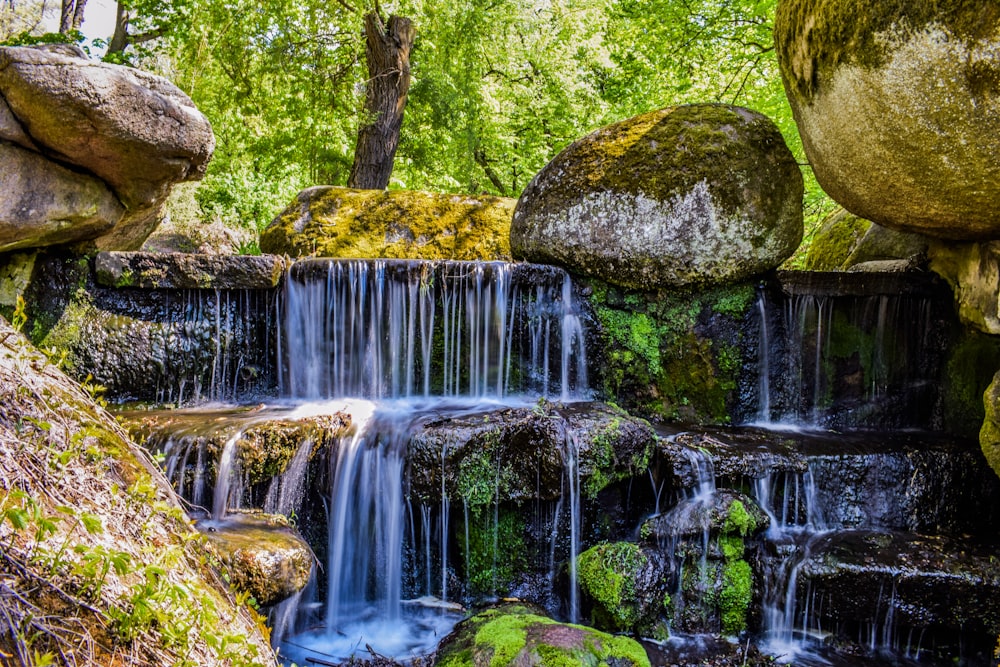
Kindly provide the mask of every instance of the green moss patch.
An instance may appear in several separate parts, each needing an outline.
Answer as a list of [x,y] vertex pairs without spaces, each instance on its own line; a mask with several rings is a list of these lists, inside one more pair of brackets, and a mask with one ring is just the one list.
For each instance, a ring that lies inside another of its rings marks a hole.
[[590,301],[600,328],[601,350],[595,355],[603,361],[600,376],[604,393],[630,410],[647,416],[703,423],[727,423],[731,420],[730,407],[735,406],[737,384],[743,361],[740,345],[744,320],[754,301],[755,291],[752,285],[744,284],[699,291],[671,291],[644,293],[620,290],[592,280]]
[[487,260],[510,259],[509,233],[515,200],[489,196],[467,196],[396,190],[388,191],[356,190],[340,187],[314,187],[306,190],[263,231],[259,244],[263,252],[296,257],[309,256],[348,258],[396,258],[419,259]]
[[509,665],[535,665],[540,667],[617,666],[647,667],[650,663],[641,645],[628,637],[618,637],[578,625],[559,623],[543,615],[541,610],[521,604],[508,604],[484,611],[460,623],[453,634],[442,643],[436,664],[440,667],[505,667]]

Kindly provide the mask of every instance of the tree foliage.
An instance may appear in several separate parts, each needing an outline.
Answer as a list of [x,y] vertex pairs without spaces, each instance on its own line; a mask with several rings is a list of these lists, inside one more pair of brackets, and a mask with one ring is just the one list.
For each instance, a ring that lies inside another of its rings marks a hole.
[[[412,82],[390,187],[517,196],[534,174],[568,143],[605,124],[657,108],[690,102],[727,102],[752,108],[773,117],[799,161],[805,163],[800,140],[780,81],[771,35],[775,0],[398,0],[380,11],[411,17],[417,32],[410,59]],[[367,70],[364,63],[363,14],[374,7],[345,0],[121,0],[129,37],[110,57],[160,71],[186,90],[212,122],[218,140],[217,154],[197,195],[203,215],[253,227],[261,227],[305,185],[347,183],[359,129],[367,120],[363,107]],[[806,166],[807,219],[819,219],[829,205]]]

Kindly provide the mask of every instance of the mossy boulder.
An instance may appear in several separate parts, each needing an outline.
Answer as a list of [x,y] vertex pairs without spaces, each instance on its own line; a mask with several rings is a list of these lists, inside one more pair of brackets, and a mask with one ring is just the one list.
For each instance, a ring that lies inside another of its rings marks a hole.
[[295,257],[308,256],[347,258],[382,258],[480,260],[505,260],[510,258],[509,231],[515,200],[491,196],[458,195],[396,190],[389,191],[361,190],[330,186],[317,186],[302,191],[290,205],[261,233],[260,246],[263,252]]
[[979,434],[980,445],[990,467],[1000,476],[1000,371],[998,371],[983,396],[983,402],[985,410],[985,418]]
[[219,554],[228,575],[230,584],[235,590],[252,595],[258,604],[265,606],[274,605],[301,590],[309,580],[314,557],[309,546],[290,526],[285,517],[265,514],[231,514],[222,522],[205,522],[198,527]]
[[877,271],[879,267],[895,267],[899,270],[915,269],[924,265],[927,259],[928,241],[925,236],[890,229],[855,216],[842,207],[826,218],[811,243],[805,262],[805,269],[813,271],[860,270],[870,268]]
[[633,667],[648,666],[650,661],[641,645],[631,638],[615,636],[584,626],[560,623],[547,617],[542,609],[520,604],[506,604],[489,609],[459,623],[451,634],[443,640],[438,652],[436,666],[441,667],[501,667],[521,665],[534,665],[538,667],[566,667],[578,665],[613,667]]
[[953,3],[877,0],[864,4],[848,0],[780,0],[775,16],[775,42],[784,85],[809,159],[819,183],[828,194],[852,213],[890,228],[949,239],[995,238],[1000,230],[1000,88],[1000,3],[990,0]]
[[802,178],[795,160],[774,123],[757,112],[733,106],[700,104],[667,108],[609,125],[573,143],[552,160],[527,186],[515,210],[511,230],[511,245],[515,258],[563,266],[572,272],[599,278],[611,284],[638,289],[729,283],[750,277],[776,267],[794,252],[802,238]]
[[671,607],[671,600],[668,592],[672,574],[671,561],[658,550],[646,548],[631,542],[600,543],[579,555],[577,559],[578,582],[586,604],[590,610],[591,622],[600,629],[613,632],[628,632],[645,636],[654,636],[665,631],[665,626],[658,628],[661,618],[667,618]]
[[809,271],[834,271],[844,269],[850,256],[872,224],[870,221],[854,215],[841,207],[826,217],[810,242],[805,261],[805,269]]
[[409,495],[421,502],[435,502],[444,487],[450,498],[459,498],[473,508],[493,505],[496,501],[520,503],[533,500],[558,500],[563,492],[568,442],[574,443],[582,493],[592,499],[612,483],[645,473],[658,440],[650,425],[614,406],[596,402],[584,402],[565,405],[541,402],[535,408],[511,408],[426,422],[413,428],[407,456],[410,467]]

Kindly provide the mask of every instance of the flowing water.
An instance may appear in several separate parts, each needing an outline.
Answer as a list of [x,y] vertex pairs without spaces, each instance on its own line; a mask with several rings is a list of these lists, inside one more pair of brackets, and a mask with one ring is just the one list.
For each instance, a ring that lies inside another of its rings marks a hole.
[[[429,651],[456,620],[449,598],[449,504],[442,473],[437,554],[432,554],[432,507],[411,507],[404,494],[407,441],[416,424],[504,406],[531,406],[539,397],[570,401],[587,396],[587,371],[583,327],[567,274],[555,269],[498,263],[306,260],[292,265],[277,303],[277,382],[281,400],[248,412],[212,421],[223,440],[211,502],[213,520],[221,520],[251,492],[243,486],[236,446],[246,427],[268,419],[297,420],[340,413],[350,415],[351,430],[331,448],[328,495],[323,498],[327,526],[323,574],[315,589],[281,605],[272,613],[281,655],[297,662],[340,659],[372,649],[380,654],[405,657]],[[271,481],[262,502],[266,510],[292,515],[302,510],[308,464],[317,443],[301,440],[283,473]],[[207,490],[184,475],[206,475],[204,438],[162,445],[173,481],[197,503],[209,503]],[[580,500],[576,448],[568,429],[565,450],[572,569],[580,542]],[[424,543],[421,565],[425,573],[424,598],[408,600],[403,594],[408,555],[405,535],[415,541],[417,523]],[[568,586],[571,615],[577,607],[575,576]],[[440,567],[437,587],[431,570]]]
[[[203,408],[194,420],[199,426],[175,426],[158,447],[166,454],[166,474],[189,501],[211,510],[213,521],[246,504],[305,519],[323,563],[307,588],[271,611],[273,636],[285,660],[331,662],[368,651],[404,658],[429,652],[457,619],[454,602],[469,594],[457,574],[477,567],[471,556],[470,521],[492,521],[493,594],[499,593],[496,575],[500,543],[499,469],[489,509],[473,511],[464,498],[450,497],[446,480],[450,441],[442,444],[432,463],[440,475],[440,497],[412,498],[408,490],[407,449],[411,434],[425,426],[501,408],[534,406],[540,397],[565,402],[588,397],[584,325],[569,277],[555,269],[496,263],[308,260],[294,263],[273,306],[273,361],[267,362],[221,337],[210,378],[199,381],[195,394],[224,398],[235,395],[242,368],[272,363],[279,396],[253,409]],[[760,646],[781,661],[805,664],[839,663],[824,648],[832,634],[855,633],[858,646],[908,659],[923,656],[933,639],[899,619],[906,591],[898,588],[898,567],[873,585],[874,612],[863,623],[831,622],[832,593],[815,582],[816,563],[848,542],[861,551],[896,531],[965,533],[968,509],[954,498],[962,472],[937,477],[941,460],[935,452],[852,450],[838,434],[829,452],[797,453],[805,462],[745,472],[742,487],[769,519],[769,530],[760,538]],[[940,360],[929,352],[939,331],[931,306],[921,296],[840,297],[794,290],[776,302],[761,290],[755,307],[760,320],[755,419],[773,444],[819,438],[818,430],[834,427],[930,428],[939,414],[931,390]],[[701,542],[677,566],[674,600],[681,601],[683,571],[700,567],[702,581],[708,581],[712,510],[734,491],[724,488],[733,475],[704,449],[682,447],[673,466],[688,482],[681,489],[650,468],[650,506],[646,512],[677,528],[660,547],[673,554],[682,538]],[[587,612],[576,584],[576,557],[591,538],[585,533],[579,441],[558,408],[549,416],[562,425],[560,494],[549,503],[536,503],[529,526],[549,553],[536,558],[546,586],[559,581],[562,613],[574,622]],[[333,444],[303,437],[282,472],[260,489],[246,482],[238,453],[242,434],[266,420],[299,420],[338,414],[349,415],[351,428]],[[324,446],[330,455],[319,471],[313,456]],[[225,329],[220,309],[216,328]]]

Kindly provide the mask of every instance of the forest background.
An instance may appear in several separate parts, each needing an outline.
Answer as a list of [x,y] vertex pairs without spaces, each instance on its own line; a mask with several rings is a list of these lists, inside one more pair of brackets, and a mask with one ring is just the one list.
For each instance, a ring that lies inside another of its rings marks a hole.
[[808,165],[780,79],[771,33],[776,0],[400,0],[380,6],[356,4],[359,0],[90,0],[115,14],[107,35],[96,35],[87,22],[86,0],[0,0],[0,44],[75,41],[93,55],[164,75],[189,94],[212,124],[218,144],[206,178],[176,198],[170,214],[193,223],[215,223],[246,232],[236,251],[255,252],[257,235],[304,187],[347,183],[359,128],[369,120],[363,110],[367,77],[363,15],[369,11],[406,16],[415,23],[416,37],[410,56],[411,84],[389,188],[517,197],[532,177],[566,145],[603,125],[659,108],[691,102],[719,102],[749,107],[773,118],[802,166],[805,183],[806,240],[790,264],[800,265],[814,229],[835,206],[819,188]]

